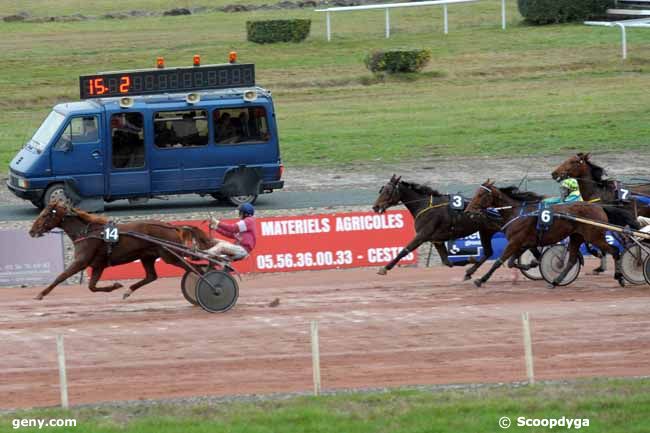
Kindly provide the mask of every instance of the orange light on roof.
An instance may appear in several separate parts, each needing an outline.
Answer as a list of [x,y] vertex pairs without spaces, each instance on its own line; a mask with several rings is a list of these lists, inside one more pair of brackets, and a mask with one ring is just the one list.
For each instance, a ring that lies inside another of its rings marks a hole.
[[157,68],[161,69],[165,67],[164,57],[158,57],[156,63]]
[[237,59],[237,52],[235,51],[231,51],[229,54],[229,63],[236,63]]
[[200,59],[200,54],[199,56],[198,54],[193,56],[193,65],[198,67],[198,65],[199,67],[201,62]]

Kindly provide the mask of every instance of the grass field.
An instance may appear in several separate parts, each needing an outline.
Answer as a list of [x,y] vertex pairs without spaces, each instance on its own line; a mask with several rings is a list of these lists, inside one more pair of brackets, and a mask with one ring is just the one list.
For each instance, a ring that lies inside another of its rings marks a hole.
[[[361,161],[389,161],[458,155],[565,154],[575,150],[614,151],[646,149],[649,132],[650,95],[647,91],[650,65],[650,31],[629,30],[630,59],[623,63],[620,58],[620,37],[618,31],[575,24],[534,27],[523,26],[514,1],[509,2],[509,29],[503,32],[499,26],[500,4],[497,0],[450,7],[450,35],[441,34],[442,12],[439,8],[411,8],[392,12],[393,38],[383,39],[383,12],[358,12],[333,15],[334,41],[327,43],[324,36],[324,16],[308,10],[200,14],[192,16],[40,24],[0,23],[0,109],[0,162],[4,167],[55,103],[78,99],[78,75],[100,71],[152,66],[157,55],[164,55],[168,65],[189,65],[192,54],[201,53],[206,64],[225,61],[228,51],[235,48],[244,62],[256,62],[258,82],[274,92],[279,122],[283,157],[287,164],[343,164]],[[66,0],[56,3],[40,0],[1,2],[0,15],[26,10],[36,14],[81,12],[90,16],[109,11],[144,8],[162,10],[173,6],[220,5],[230,2],[137,0],[111,2]],[[433,59],[423,74],[380,79],[373,77],[363,66],[363,58],[372,48],[423,47],[433,51]],[[306,42],[299,44],[256,45],[245,41],[245,20],[287,17],[312,17],[312,32]]]
[[[554,418],[581,419],[582,430],[594,433],[646,433],[650,427],[647,409],[650,405],[650,379],[639,380],[609,380],[587,381],[561,385],[540,385],[517,388],[501,387],[429,392],[412,390],[381,393],[362,393],[314,398],[307,397],[239,403],[226,402],[215,404],[132,406],[65,411],[55,410],[34,410],[0,416],[0,431],[11,431],[13,419],[35,418],[42,419],[60,418],[77,420],[76,428],[20,428],[25,433],[67,431],[79,433],[211,433],[217,432],[240,433],[272,433],[364,433],[389,432],[412,433],[475,433],[504,431],[523,432],[555,432],[576,431],[558,427],[517,427],[518,417],[533,419]],[[512,420],[512,428],[502,430],[497,423],[504,415]],[[588,419],[589,427],[585,426],[583,419]]]

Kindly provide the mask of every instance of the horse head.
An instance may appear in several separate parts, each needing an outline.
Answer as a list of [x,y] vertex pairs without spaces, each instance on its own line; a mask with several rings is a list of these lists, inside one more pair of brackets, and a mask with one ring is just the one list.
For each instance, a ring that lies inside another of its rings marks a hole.
[[64,218],[69,212],[70,210],[64,202],[60,201],[52,201],[47,205],[35,220],[29,232],[31,237],[40,237],[54,228],[59,227]]
[[494,185],[495,182],[489,179],[481,185],[480,185],[467,207],[466,206],[465,212],[470,213],[478,213],[490,207],[495,207],[495,203],[499,195],[499,191]]
[[554,180],[559,181],[568,178],[581,178],[589,175],[590,171],[590,153],[578,153],[565,161],[552,172],[551,175]]
[[379,190],[379,194],[373,206],[373,211],[380,214],[385,212],[387,208],[397,205],[400,201],[399,185],[401,178],[393,174],[390,180]]

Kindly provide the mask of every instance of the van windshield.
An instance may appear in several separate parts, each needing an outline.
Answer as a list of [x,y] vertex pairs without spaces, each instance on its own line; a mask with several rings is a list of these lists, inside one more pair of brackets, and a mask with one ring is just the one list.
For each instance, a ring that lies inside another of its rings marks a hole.
[[32,146],[41,152],[49,143],[54,135],[65,120],[65,116],[53,110],[44,121],[33,136],[28,146]]

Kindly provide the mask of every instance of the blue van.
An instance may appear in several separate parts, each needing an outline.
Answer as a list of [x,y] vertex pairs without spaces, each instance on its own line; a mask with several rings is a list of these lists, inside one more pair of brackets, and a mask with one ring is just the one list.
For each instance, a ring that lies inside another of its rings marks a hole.
[[52,199],[69,200],[77,204],[85,200],[94,200],[101,203],[124,199],[137,203],[153,197],[175,194],[199,194],[227,200],[236,205],[255,201],[259,193],[267,193],[283,187],[281,161],[275,113],[271,93],[254,84],[254,65],[233,63],[220,65],[199,66],[195,55],[195,66],[190,68],[163,68],[160,61],[157,69],[105,73],[80,77],[81,102],[57,104],[32,137],[11,162],[7,186],[16,195],[41,208]]

